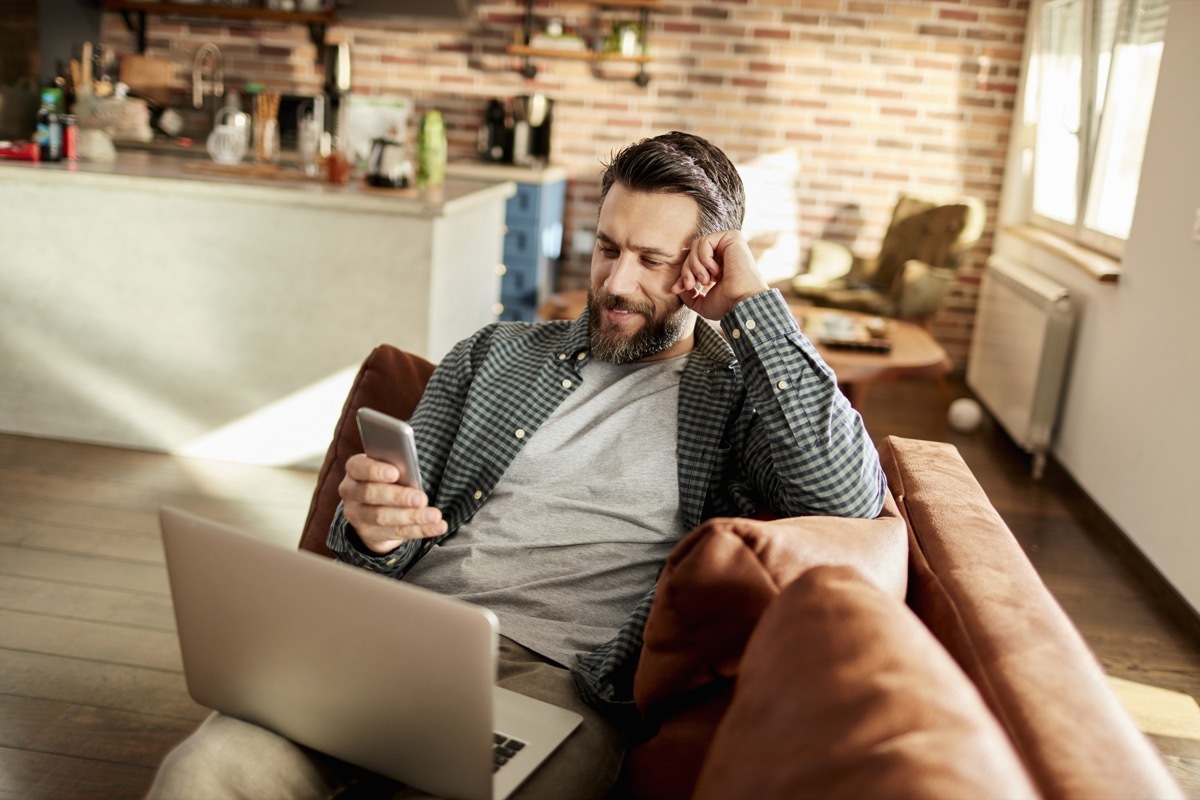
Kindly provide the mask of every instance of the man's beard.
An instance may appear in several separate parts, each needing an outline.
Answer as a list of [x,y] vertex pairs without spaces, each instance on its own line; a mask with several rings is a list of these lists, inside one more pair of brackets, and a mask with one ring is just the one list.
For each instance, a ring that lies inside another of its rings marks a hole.
[[[623,298],[601,293],[598,297],[590,288],[588,293],[589,331],[592,356],[606,362],[617,364],[626,364],[639,361],[666,350],[680,340],[686,326],[689,310],[681,301],[677,309],[666,311],[656,317],[652,304],[637,304]],[[602,329],[603,313],[605,309],[636,312],[645,317],[646,321],[633,335],[625,336]]]

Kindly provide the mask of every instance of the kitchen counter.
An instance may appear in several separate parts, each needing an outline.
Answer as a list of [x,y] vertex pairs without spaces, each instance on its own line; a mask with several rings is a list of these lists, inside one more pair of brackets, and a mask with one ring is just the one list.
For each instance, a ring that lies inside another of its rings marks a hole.
[[[0,160],[0,179],[14,179],[34,183],[57,184],[69,176],[75,186],[115,187],[136,185],[140,190],[163,194],[265,202],[289,205],[430,217],[456,212],[475,203],[511,196],[513,190],[503,172],[470,172],[471,179],[450,176],[440,190],[384,189],[367,186],[360,178],[339,186],[318,178],[304,178],[295,168],[279,167],[271,178],[262,176],[270,167],[256,168],[251,162],[226,168],[206,158],[176,157],[145,152],[122,150],[114,162],[33,162]],[[489,185],[480,187],[479,179],[487,180]]]
[[455,343],[497,318],[506,200],[516,191],[513,182],[448,179],[442,191],[376,190],[357,182],[339,186],[311,180],[215,175],[186,166],[196,160],[123,151],[114,164],[0,162],[0,430],[245,462],[310,466],[319,463],[357,367],[375,345],[386,342],[438,362]]

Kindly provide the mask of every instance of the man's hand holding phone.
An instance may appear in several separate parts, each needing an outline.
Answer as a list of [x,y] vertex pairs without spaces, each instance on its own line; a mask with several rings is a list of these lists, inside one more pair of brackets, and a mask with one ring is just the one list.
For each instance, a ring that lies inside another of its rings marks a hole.
[[446,533],[447,527],[439,509],[430,506],[428,497],[420,487],[420,476],[410,428],[403,422],[368,409],[359,409],[359,426],[367,453],[353,456],[346,462],[344,478],[339,487],[345,517],[354,527],[363,544],[374,553],[387,554],[409,540],[433,537]]

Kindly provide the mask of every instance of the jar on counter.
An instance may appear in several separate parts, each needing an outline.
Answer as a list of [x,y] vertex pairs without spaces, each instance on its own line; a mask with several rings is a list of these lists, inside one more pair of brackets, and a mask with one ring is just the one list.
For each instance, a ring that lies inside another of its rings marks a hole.
[[339,148],[335,147],[325,160],[326,178],[329,183],[338,184],[347,184],[350,176],[350,162],[345,152]]

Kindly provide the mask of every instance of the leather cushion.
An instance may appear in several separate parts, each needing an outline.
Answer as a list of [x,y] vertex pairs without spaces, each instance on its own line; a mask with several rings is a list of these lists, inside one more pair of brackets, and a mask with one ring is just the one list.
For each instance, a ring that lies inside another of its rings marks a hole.
[[416,407],[435,367],[428,360],[383,343],[375,348],[365,360],[354,381],[334,430],[332,441],[321,467],[300,542],[298,547],[332,558],[326,544],[329,528],[340,499],[338,487],[344,475],[344,463],[351,455],[364,452],[355,417],[358,407],[367,406],[402,419],[409,419]]
[[697,785],[695,800],[724,800],[740,796],[760,800],[894,798],[1038,797],[1013,747],[969,680],[908,608],[845,566],[819,566],[807,571],[786,588],[766,612],[746,648],[731,705],[715,735]]
[[640,711],[651,726],[659,726],[654,736],[630,751],[629,774],[637,796],[664,799],[689,796],[709,742],[728,704],[733,680],[737,677],[745,645],[761,616],[783,588],[816,564],[853,564],[891,598],[903,598],[907,579],[907,533],[894,503],[888,498],[882,516],[873,520],[813,516],[766,521],[722,518],[707,521],[680,541],[665,564],[645,630],[643,648],[634,681],[634,697]]

